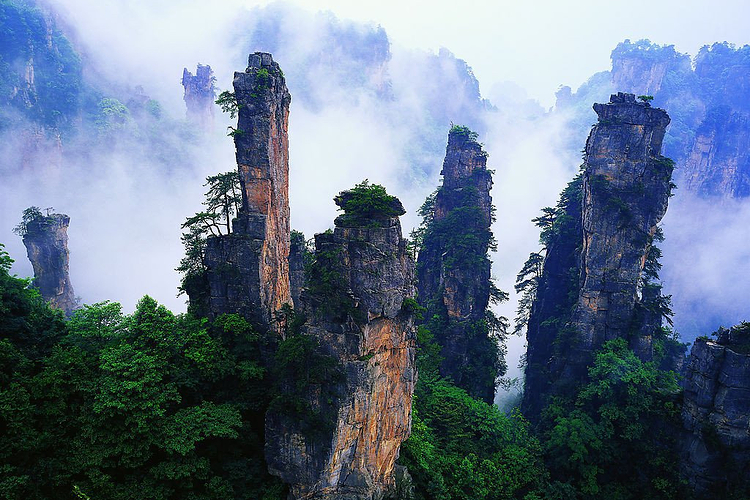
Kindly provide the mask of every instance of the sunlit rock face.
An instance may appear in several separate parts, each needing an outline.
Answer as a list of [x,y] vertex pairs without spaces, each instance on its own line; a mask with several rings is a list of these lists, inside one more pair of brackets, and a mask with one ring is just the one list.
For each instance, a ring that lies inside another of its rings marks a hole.
[[665,214],[671,189],[672,164],[660,155],[665,129],[670,120],[666,112],[637,101],[634,95],[620,93],[612,96],[609,103],[593,105],[599,119],[587,139],[579,199],[571,199],[567,216],[580,218],[571,234],[554,237],[545,260],[543,273],[528,325],[528,360],[524,407],[530,416],[538,415],[549,395],[565,392],[584,380],[594,352],[610,339],[625,338],[642,359],[651,359],[651,337],[643,325],[644,319],[635,314],[644,264],[658,223]]
[[271,408],[266,417],[266,457],[270,472],[290,484],[292,498],[299,499],[373,500],[383,498],[395,485],[394,470],[401,443],[410,435],[412,398],[416,378],[415,357],[415,330],[411,310],[403,307],[404,299],[414,297],[414,266],[403,239],[398,218],[391,218],[372,227],[336,227],[333,233],[316,235],[316,257],[326,259],[325,272],[336,276],[336,293],[343,299],[344,309],[331,309],[329,299],[306,290],[302,292],[301,309],[307,319],[300,332],[317,340],[319,354],[327,356],[335,365],[335,375],[306,387],[302,394],[310,415]]
[[214,85],[215,79],[213,71],[209,65],[204,65],[198,64],[195,76],[185,67],[183,71],[182,84],[184,88],[184,100],[186,104],[186,115],[189,120],[197,124],[205,131],[210,131],[214,124],[216,91]]
[[250,54],[248,68],[242,73],[235,73],[233,82],[238,108],[238,124],[234,135],[239,176],[242,190],[242,205],[233,225],[233,234],[208,239],[206,259],[210,289],[210,315],[214,316],[224,313],[239,313],[262,324],[274,326],[273,315],[285,304],[291,304],[288,260],[290,245],[290,235],[288,185],[289,167],[288,120],[291,98],[278,64],[266,53]]
[[28,257],[32,264],[34,272],[34,286],[39,289],[42,296],[52,307],[62,310],[67,316],[71,315],[77,304],[69,275],[69,256],[67,231],[70,221],[69,215],[61,214],[52,214],[47,216],[40,216],[34,219],[27,224],[23,242],[27,250]]
[[[436,314],[445,318],[447,325],[444,331],[434,332],[436,341],[442,346],[441,355],[443,359],[440,369],[441,375],[448,377],[472,395],[490,403],[494,400],[495,380],[498,374],[492,363],[480,368],[484,375],[479,377],[473,364],[476,351],[486,351],[484,345],[490,342],[486,334],[471,334],[477,323],[483,321],[490,297],[490,261],[486,256],[490,242],[489,238],[478,247],[455,246],[439,231],[427,231],[418,258],[418,283],[420,304],[428,309],[426,318]],[[454,235],[470,238],[483,234],[488,235],[492,221],[492,200],[490,195],[492,176],[486,165],[487,155],[475,138],[465,130],[452,130],[449,134],[442,174],[443,184],[436,194],[431,214],[432,226],[437,227],[455,220]]]

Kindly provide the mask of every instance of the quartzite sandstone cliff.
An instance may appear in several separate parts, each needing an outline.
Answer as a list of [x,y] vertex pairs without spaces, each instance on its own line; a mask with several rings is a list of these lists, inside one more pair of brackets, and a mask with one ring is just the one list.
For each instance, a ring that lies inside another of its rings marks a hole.
[[69,275],[69,255],[67,229],[71,218],[64,214],[51,214],[46,216],[41,214],[27,223],[23,241],[34,270],[34,286],[39,289],[42,296],[51,306],[61,310],[69,317],[77,304]]
[[350,499],[364,500],[379,499],[395,486],[394,467],[401,444],[410,434],[412,397],[416,377],[415,364],[415,336],[411,308],[402,308],[405,299],[413,297],[413,262],[407,251],[397,217],[367,225],[385,227],[339,227],[339,218],[334,233],[316,234],[315,267],[326,278],[309,284],[309,288],[303,292],[301,309],[307,319],[299,334],[313,337],[320,355],[326,356],[335,366],[334,375],[321,382],[308,385],[297,396],[304,399],[308,414],[271,407],[266,420],[266,456],[270,471],[291,485],[292,498],[339,500]]
[[[610,103],[593,105],[599,119],[587,140],[579,201],[575,195],[568,201],[569,217],[580,217],[580,225],[574,219],[566,236],[554,238],[550,246],[528,329],[528,359],[524,407],[533,418],[542,409],[546,396],[565,391],[584,380],[594,351],[611,339],[624,338],[642,359],[651,359],[651,333],[643,328],[644,320],[653,325],[653,318],[644,318],[637,310],[643,278],[642,273],[657,225],[665,213],[671,189],[672,163],[660,155],[665,129],[670,120],[666,112],[637,101],[634,95],[619,93],[611,97]],[[558,288],[549,287],[556,280]]]
[[210,288],[210,315],[215,316],[222,313],[239,313],[261,324],[274,325],[273,316],[284,304],[291,304],[288,260],[290,245],[289,203],[288,196],[288,118],[291,99],[279,66],[268,53],[254,53],[249,56],[249,64],[244,73],[235,72],[233,81],[238,113],[238,124],[234,134],[237,161],[242,194],[242,204],[237,216],[233,221],[231,234],[207,239],[206,263]]

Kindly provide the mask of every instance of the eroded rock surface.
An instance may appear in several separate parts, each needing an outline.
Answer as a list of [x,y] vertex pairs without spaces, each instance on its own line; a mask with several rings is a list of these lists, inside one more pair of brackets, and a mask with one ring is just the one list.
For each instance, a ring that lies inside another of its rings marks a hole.
[[636,306],[641,300],[639,288],[646,260],[658,223],[665,214],[671,189],[672,162],[660,155],[665,129],[670,120],[666,112],[637,101],[634,95],[620,93],[612,96],[609,104],[594,104],[599,119],[586,142],[584,169],[578,187],[580,195],[570,197],[566,211],[568,217],[580,217],[580,224],[573,220],[566,235],[553,238],[544,265],[543,275],[529,323],[529,351],[524,405],[531,418],[541,410],[547,395],[563,392],[584,380],[592,360],[592,353],[610,339],[624,338],[642,359],[651,359],[651,336],[645,325],[657,326],[654,319],[637,314]]
[[43,298],[52,306],[63,311],[67,317],[71,315],[77,304],[69,275],[69,256],[67,231],[70,221],[69,216],[62,214],[38,215],[26,225],[26,231],[23,237],[23,241],[34,270],[34,286],[38,288]]
[[437,315],[444,319],[444,327],[434,330],[435,339],[442,347],[441,354],[443,361],[440,368],[441,375],[448,377],[472,395],[490,403],[494,400],[495,380],[499,374],[496,359],[487,359],[485,355],[498,357],[484,325],[485,315],[490,298],[490,261],[486,254],[491,244],[492,202],[490,192],[492,185],[491,172],[486,168],[487,156],[473,133],[459,126],[450,132],[442,171],[443,185],[436,193],[428,227],[419,253],[417,271],[420,304],[427,308],[426,319]]
[[184,89],[184,100],[186,104],[188,120],[192,121],[200,125],[203,130],[211,130],[214,124],[215,104],[216,92],[214,84],[215,80],[214,74],[210,66],[198,64],[195,76],[185,67],[183,71],[182,82]]
[[224,313],[240,313],[262,324],[274,326],[273,315],[285,304],[291,304],[288,260],[290,244],[288,185],[289,166],[288,139],[288,118],[291,99],[279,66],[268,53],[254,53],[249,56],[249,65],[245,72],[234,74],[234,86],[238,109],[238,124],[234,135],[238,168],[242,193],[242,205],[237,216],[232,222],[232,234],[208,239],[206,254],[210,292],[210,314],[214,316]]
[[736,492],[750,489],[750,482],[747,478],[750,471],[750,353],[746,337],[743,343],[731,338],[732,329],[724,331],[725,335],[714,341],[699,337],[693,345],[687,366],[684,384],[684,403],[682,413],[683,422],[687,433],[683,441],[683,460],[681,465],[684,476],[697,493],[710,497],[717,492],[727,490]]
[[336,227],[333,233],[319,234],[315,238],[317,263],[334,285],[317,290],[314,280],[302,295],[301,308],[307,318],[299,334],[313,337],[320,353],[336,364],[335,375],[322,382],[310,384],[301,393],[308,414],[271,407],[266,420],[266,458],[271,472],[290,484],[293,499],[372,500],[381,498],[395,486],[394,469],[401,443],[410,435],[412,398],[416,378],[415,357],[415,332],[411,310],[403,307],[405,299],[414,297],[413,262],[407,251],[398,219],[391,218],[381,227]]

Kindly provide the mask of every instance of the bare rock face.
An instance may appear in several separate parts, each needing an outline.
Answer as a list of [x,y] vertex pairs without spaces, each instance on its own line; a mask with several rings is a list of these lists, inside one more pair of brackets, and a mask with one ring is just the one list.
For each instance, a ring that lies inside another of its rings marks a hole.
[[437,315],[444,319],[445,327],[433,333],[437,342],[442,346],[441,355],[444,360],[440,368],[441,375],[452,378],[456,385],[465,389],[473,396],[491,403],[494,399],[495,381],[498,375],[494,360],[483,363],[482,353],[493,352],[487,331],[476,330],[484,320],[490,297],[490,261],[486,254],[491,243],[492,201],[490,195],[492,183],[491,173],[486,168],[487,155],[472,133],[465,129],[454,128],[449,135],[447,149],[442,171],[443,185],[435,195],[431,222],[425,234],[418,258],[417,272],[420,304],[428,309],[426,319]]
[[676,52],[673,46],[662,46],[648,44],[643,41],[632,43],[628,40],[619,44],[612,52],[612,83],[615,89],[623,89],[638,95],[656,95],[663,89],[665,77],[671,72],[691,72],[691,61],[689,56]]
[[413,262],[406,249],[398,218],[392,218],[387,221],[378,221],[377,227],[336,227],[334,232],[316,235],[316,262],[312,272],[320,272],[319,280],[313,277],[302,295],[302,310],[307,318],[299,334],[314,339],[318,353],[336,367],[327,379],[306,385],[299,394],[308,413],[286,409],[272,405],[266,417],[266,458],[270,472],[290,484],[292,499],[373,500],[383,498],[395,485],[394,469],[401,443],[410,435],[412,398],[416,378],[415,357],[415,331],[411,309],[403,301],[414,296],[413,277]]
[[238,125],[234,135],[238,168],[242,193],[242,207],[233,222],[233,232],[228,235],[208,239],[206,257],[210,290],[210,316],[238,312],[263,324],[274,325],[273,316],[284,304],[291,304],[288,260],[290,245],[289,205],[288,194],[288,118],[291,99],[281,69],[268,53],[250,54],[248,67],[244,73],[234,73],[234,86],[238,109]]
[[215,80],[214,74],[210,66],[198,64],[195,76],[185,67],[183,71],[182,84],[184,88],[184,99],[187,109],[187,119],[200,125],[203,130],[212,130],[214,123],[214,117],[216,92],[214,84]]
[[717,196],[727,198],[742,198],[750,196],[750,118],[745,114],[732,111],[727,107],[711,111],[697,131],[696,136],[685,162],[683,173],[684,182],[687,189],[702,196]]
[[62,310],[69,317],[78,304],[69,278],[69,255],[67,230],[70,220],[69,216],[62,214],[52,214],[47,216],[41,215],[30,221],[26,226],[26,231],[23,237],[23,242],[26,247],[28,257],[32,264],[34,271],[34,286],[39,289],[42,296],[52,307]]
[[689,359],[684,384],[684,400],[682,416],[687,435],[683,440],[683,453],[681,467],[684,476],[699,495],[715,498],[718,493],[725,490],[737,492],[743,489],[747,492],[750,488],[750,482],[747,478],[750,471],[750,353],[746,330],[742,339],[732,338],[732,334],[737,332],[737,327],[724,331],[715,342],[699,337],[693,345]]
[[571,220],[566,235],[552,241],[545,260],[543,275],[529,323],[529,352],[524,407],[532,418],[542,409],[547,395],[562,392],[584,380],[594,352],[607,341],[617,338],[627,338],[632,349],[645,361],[651,358],[651,337],[647,325],[655,323],[654,318],[645,318],[636,314],[636,306],[641,300],[639,288],[645,263],[658,223],[665,214],[671,189],[672,162],[660,155],[665,129],[670,120],[666,112],[637,101],[634,95],[619,93],[611,97],[610,103],[593,105],[600,119],[593,128],[586,144],[584,170],[578,185],[569,188],[580,193],[567,200],[566,216],[580,216],[580,223]]

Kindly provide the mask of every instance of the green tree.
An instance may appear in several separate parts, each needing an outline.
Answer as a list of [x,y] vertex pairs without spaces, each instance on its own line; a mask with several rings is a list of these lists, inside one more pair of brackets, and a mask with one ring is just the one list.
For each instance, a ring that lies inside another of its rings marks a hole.
[[207,315],[209,292],[205,254],[208,238],[231,234],[231,221],[239,212],[242,202],[242,195],[238,172],[233,171],[207,177],[204,186],[208,187],[203,204],[207,209],[187,218],[181,227],[186,230],[181,237],[185,253],[176,269],[182,277],[178,291],[178,295],[186,293],[190,299],[189,308],[191,313],[203,317]]
[[596,354],[594,363],[589,370],[589,382],[582,387],[572,404],[561,399],[554,400],[545,411],[544,417],[549,427],[543,443],[553,479],[574,486],[581,498],[656,499],[684,498],[678,473],[675,440],[680,427],[677,397],[679,389],[674,372],[660,370],[654,362],[642,362],[628,346],[624,338],[607,342]]

